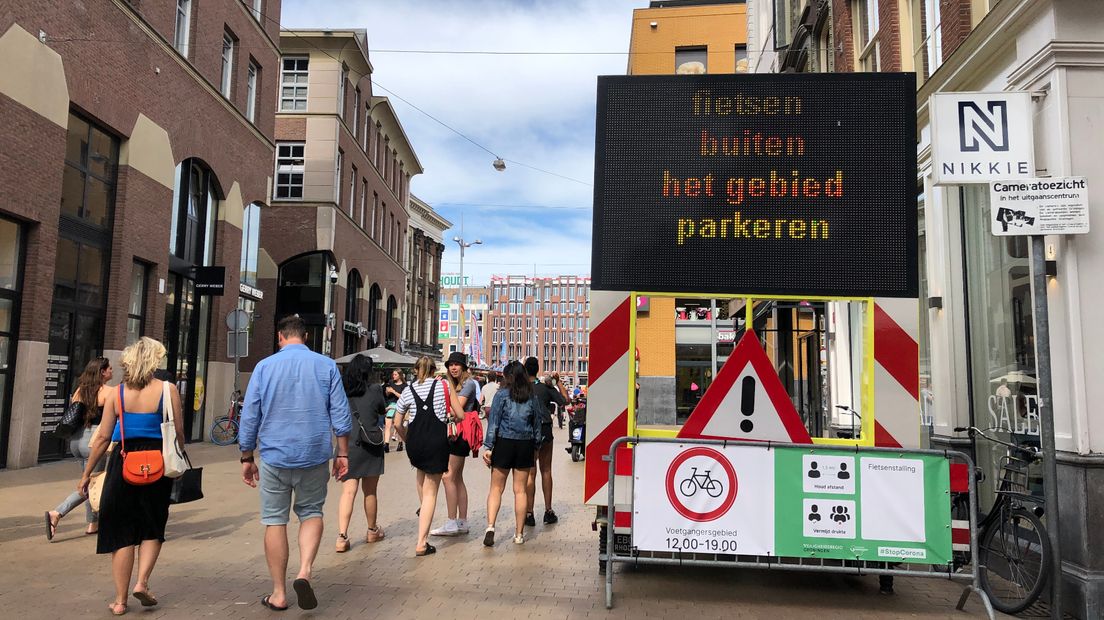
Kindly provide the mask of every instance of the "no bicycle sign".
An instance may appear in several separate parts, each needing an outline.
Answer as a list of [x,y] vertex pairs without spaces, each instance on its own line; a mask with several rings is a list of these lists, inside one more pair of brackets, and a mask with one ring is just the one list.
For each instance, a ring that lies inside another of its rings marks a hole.
[[940,456],[902,453],[860,453],[844,450],[781,447],[751,443],[716,446],[663,443],[639,443],[634,449],[632,545],[639,550],[686,553],[849,559],[944,564],[951,560],[949,481],[949,462]]

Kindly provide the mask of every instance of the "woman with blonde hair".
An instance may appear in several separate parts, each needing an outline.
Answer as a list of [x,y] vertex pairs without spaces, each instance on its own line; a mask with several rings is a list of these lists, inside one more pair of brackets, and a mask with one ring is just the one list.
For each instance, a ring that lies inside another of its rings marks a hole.
[[[86,495],[93,464],[106,452],[109,442],[122,442],[109,454],[101,499],[97,553],[112,553],[112,570],[115,586],[115,599],[109,607],[114,616],[127,613],[128,592],[135,559],[135,547],[138,547],[138,573],[133,595],[145,608],[159,604],[149,587],[149,580],[164,542],[172,480],[164,476],[150,484],[137,485],[127,482],[123,476],[124,444],[126,453],[162,450],[161,426],[166,396],[170,399],[174,413],[183,411],[177,386],[152,377],[167,352],[162,344],[148,337],[143,337],[122,351],[123,382],[113,391],[104,408],[100,427],[91,443],[89,459],[78,487],[80,494]],[[174,415],[177,439],[183,449],[184,429],[181,415]]]
[[423,356],[418,359],[414,367],[416,378],[403,392],[397,404],[395,424],[406,446],[408,459],[417,472],[417,480],[421,503],[419,511],[419,531],[415,551],[419,557],[436,553],[436,548],[427,541],[443,474],[448,470],[449,458],[448,420],[458,422],[463,419],[462,408],[454,392],[446,389],[444,382],[435,378],[436,364],[431,358]]
[[[100,423],[104,406],[112,390],[106,383],[113,379],[113,370],[109,361],[102,356],[89,361],[78,380],[78,387],[70,399],[70,403],[80,403],[84,410],[84,423],[82,431],[73,435],[70,439],[69,452],[76,457],[82,472],[87,465],[90,445]],[[84,502],[87,522],[86,536],[96,534],[98,529],[98,514],[93,511],[90,503],[86,503],[86,497],[75,491],[53,510],[46,512],[47,540],[53,540],[60,519]],[[94,464],[93,471],[103,471],[102,459]]]

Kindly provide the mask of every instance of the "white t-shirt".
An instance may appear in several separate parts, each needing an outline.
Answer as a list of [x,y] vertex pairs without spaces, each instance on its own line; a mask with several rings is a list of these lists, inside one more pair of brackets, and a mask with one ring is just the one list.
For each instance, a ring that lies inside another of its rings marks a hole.
[[414,419],[417,413],[417,409],[412,390],[416,390],[418,397],[424,401],[429,398],[430,390],[434,390],[433,403],[434,413],[443,422],[447,422],[448,415],[446,405],[446,399],[442,381],[437,379],[429,379],[421,383],[411,382],[403,392],[397,402],[396,413],[405,415],[404,425],[409,425]]

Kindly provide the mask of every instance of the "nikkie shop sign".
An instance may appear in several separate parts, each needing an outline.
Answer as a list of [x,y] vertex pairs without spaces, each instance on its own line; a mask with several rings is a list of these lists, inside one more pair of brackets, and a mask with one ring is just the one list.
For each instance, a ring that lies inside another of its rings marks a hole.
[[1032,108],[1030,92],[957,92],[932,94],[928,107],[931,120],[931,146],[933,183],[937,185],[988,183],[992,181],[1029,178],[1035,175]]

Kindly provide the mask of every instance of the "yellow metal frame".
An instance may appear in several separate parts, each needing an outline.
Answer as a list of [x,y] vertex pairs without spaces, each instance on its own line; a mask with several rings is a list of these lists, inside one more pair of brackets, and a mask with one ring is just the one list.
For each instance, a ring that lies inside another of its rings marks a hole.
[[749,296],[726,293],[679,293],[630,291],[631,311],[629,333],[630,361],[628,373],[628,412],[627,417],[629,435],[658,438],[672,438],[677,436],[677,430],[662,428],[638,428],[636,424],[636,363],[637,325],[636,300],[638,296],[673,298],[712,299],[745,298],[746,326],[753,326],[754,301],[822,301],[826,302],[855,301],[863,302],[865,311],[864,321],[863,358],[860,397],[861,431],[859,439],[826,438],[812,438],[815,444],[846,446],[874,446],[876,412],[873,375],[874,371],[874,297],[792,296]]

